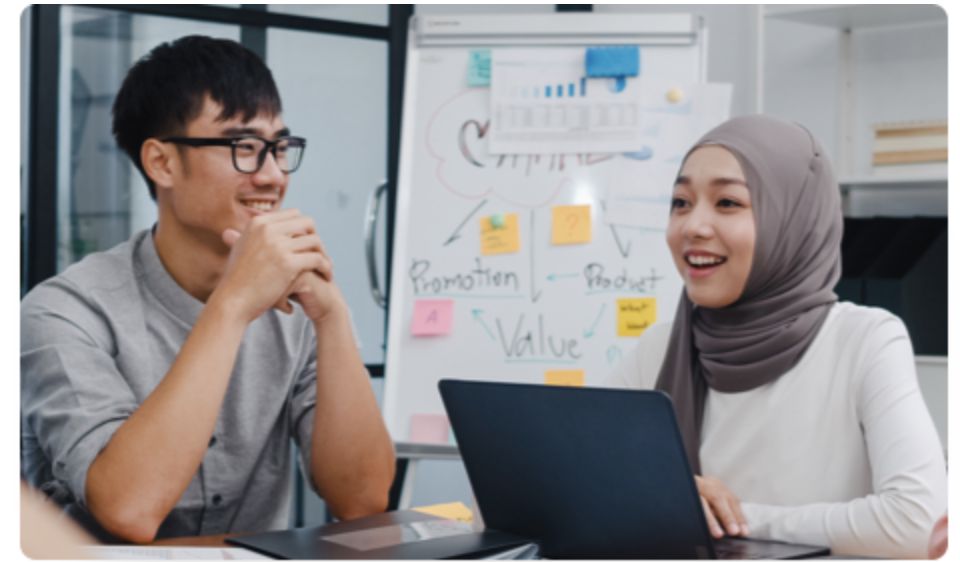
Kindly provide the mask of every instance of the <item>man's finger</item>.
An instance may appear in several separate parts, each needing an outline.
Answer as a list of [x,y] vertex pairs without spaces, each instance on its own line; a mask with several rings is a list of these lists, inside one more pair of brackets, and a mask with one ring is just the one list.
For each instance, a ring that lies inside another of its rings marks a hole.
[[332,267],[329,261],[324,257],[318,253],[314,252],[305,252],[301,253],[293,254],[291,259],[294,267],[301,272],[310,271],[315,271],[325,278],[332,275]]
[[294,237],[308,235],[315,233],[315,223],[310,217],[298,214],[283,220],[274,221],[269,225],[270,231],[277,234]]
[[315,269],[314,271],[324,280],[328,282],[333,282],[333,270],[332,263],[328,258],[324,258],[324,262],[322,266]]
[[326,253],[325,249],[319,236],[315,234],[292,237],[288,243],[291,250],[296,252],[315,251],[323,255],[329,259]]

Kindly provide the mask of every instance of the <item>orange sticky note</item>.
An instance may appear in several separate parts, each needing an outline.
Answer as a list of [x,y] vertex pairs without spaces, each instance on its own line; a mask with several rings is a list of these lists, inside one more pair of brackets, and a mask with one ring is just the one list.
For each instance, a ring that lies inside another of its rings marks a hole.
[[453,299],[424,299],[415,301],[411,328],[412,336],[438,336],[450,334],[452,328],[453,314]]
[[449,424],[447,417],[442,414],[413,414],[410,419],[410,424],[408,433],[410,441],[418,443],[423,443],[446,444],[448,440]]
[[591,241],[592,232],[591,223],[591,207],[587,205],[572,205],[570,206],[557,206],[553,207],[552,243],[556,245],[587,243]]
[[518,217],[516,213],[508,213],[503,216],[503,224],[494,226],[493,217],[484,217],[480,219],[481,237],[481,255],[492,255],[518,252],[520,247],[520,236],[518,222]]
[[412,508],[413,511],[429,514],[448,519],[461,521],[469,523],[473,521],[473,515],[471,510],[461,502],[453,502],[449,503],[436,504]]
[[656,299],[651,297],[645,298],[630,298],[617,300],[617,310],[618,336],[634,337],[639,336],[656,321]]
[[545,381],[547,385],[570,386],[584,386],[585,376],[583,370],[552,370],[545,373]]

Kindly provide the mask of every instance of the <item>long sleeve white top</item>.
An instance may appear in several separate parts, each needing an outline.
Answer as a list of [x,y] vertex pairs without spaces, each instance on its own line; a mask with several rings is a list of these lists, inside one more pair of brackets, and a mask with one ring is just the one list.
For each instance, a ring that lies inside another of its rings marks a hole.
[[[702,473],[722,480],[740,499],[752,537],[830,546],[834,554],[856,554],[897,558],[925,557],[929,537],[936,519],[945,512],[947,499],[945,461],[937,433],[918,386],[912,346],[902,321],[885,310],[844,303],[834,305],[815,339],[796,366],[773,382],[742,393],[723,393],[709,389],[706,401],[700,451]],[[661,324],[645,332],[634,349],[604,381],[607,386],[653,389],[668,345],[670,324]]]

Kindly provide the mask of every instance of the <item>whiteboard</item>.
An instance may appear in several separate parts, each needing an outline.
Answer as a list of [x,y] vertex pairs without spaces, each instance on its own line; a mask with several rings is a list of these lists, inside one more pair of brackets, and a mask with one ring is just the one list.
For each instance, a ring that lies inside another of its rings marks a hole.
[[[642,154],[580,153],[525,155],[492,154],[486,149],[490,126],[491,88],[467,86],[468,65],[476,49],[490,49],[496,62],[499,50],[551,52],[569,58],[571,50],[583,53],[587,46],[608,44],[639,45],[641,69],[638,78],[653,92],[674,85],[689,90],[705,78],[705,32],[700,19],[689,15],[554,14],[523,16],[430,16],[413,18],[408,51],[389,312],[384,415],[394,442],[454,443],[448,431],[423,431],[423,420],[436,422],[445,416],[436,383],[443,378],[544,383],[549,373],[581,371],[586,385],[597,384],[635,344],[636,336],[619,336],[621,298],[653,306],[655,322],[672,319],[682,285],[665,244],[665,227],[673,181],[684,150],[713,123],[686,123],[685,134]],[[589,242],[561,245],[553,244],[555,206],[589,206]],[[482,230],[495,215],[516,218],[520,249],[512,253],[482,255]],[[418,301],[439,301],[452,308],[450,328],[441,335],[422,337],[413,334],[414,314]],[[591,87],[603,87],[603,79],[591,79]],[[675,127],[665,127],[664,138]]]

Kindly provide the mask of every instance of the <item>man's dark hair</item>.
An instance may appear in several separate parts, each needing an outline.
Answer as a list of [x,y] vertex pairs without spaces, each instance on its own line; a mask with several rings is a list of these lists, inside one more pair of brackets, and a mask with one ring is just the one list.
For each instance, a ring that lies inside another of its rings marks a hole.
[[281,101],[271,72],[256,54],[234,41],[194,35],[183,37],[172,42],[159,45],[133,65],[126,76],[113,105],[113,133],[119,146],[126,152],[146,180],[152,197],[156,199],[156,187],[145,172],[140,159],[141,145],[148,138],[182,134],[188,123],[201,113],[206,95],[223,107],[219,119],[225,120],[240,115],[244,122],[262,114],[272,118],[281,112]]

